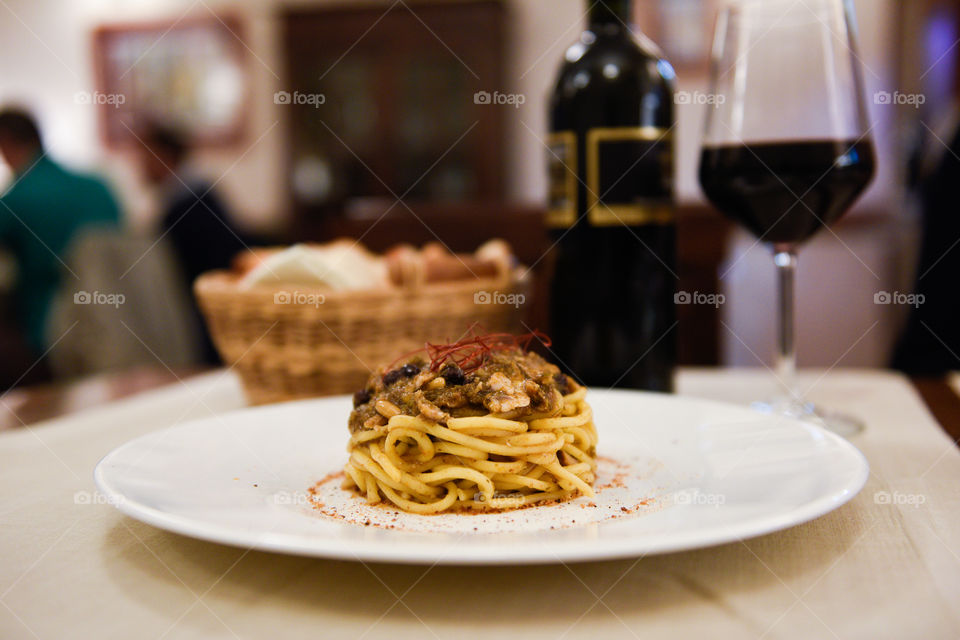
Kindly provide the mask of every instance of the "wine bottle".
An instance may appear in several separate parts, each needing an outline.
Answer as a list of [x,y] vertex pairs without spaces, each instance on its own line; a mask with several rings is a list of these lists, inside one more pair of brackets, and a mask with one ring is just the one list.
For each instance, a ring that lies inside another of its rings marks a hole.
[[554,277],[551,288],[550,322],[555,354],[572,375],[588,385],[670,391],[676,356],[674,292],[676,288],[675,208],[673,197],[674,71],[651,41],[631,28],[631,0],[589,1],[589,27],[567,51],[551,99],[548,143],[549,197],[547,220],[555,243]]

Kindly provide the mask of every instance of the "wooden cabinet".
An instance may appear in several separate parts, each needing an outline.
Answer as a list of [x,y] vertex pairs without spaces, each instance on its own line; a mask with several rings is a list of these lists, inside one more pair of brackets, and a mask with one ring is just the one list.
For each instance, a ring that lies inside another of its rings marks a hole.
[[291,108],[286,120],[289,183],[297,221],[310,227],[311,219],[340,210],[346,198],[381,197],[436,201],[498,200],[503,198],[503,110],[475,100],[477,92],[503,90],[504,40],[504,9],[499,1],[397,3],[389,7],[383,5],[293,9],[283,14],[286,67],[285,92],[277,97]]

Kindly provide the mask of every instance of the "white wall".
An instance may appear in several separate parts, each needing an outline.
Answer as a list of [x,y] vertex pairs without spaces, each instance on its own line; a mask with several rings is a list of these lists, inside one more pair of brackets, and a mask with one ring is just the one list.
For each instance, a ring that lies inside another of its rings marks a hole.
[[509,192],[515,199],[542,203],[545,197],[547,185],[545,166],[546,154],[543,139],[548,127],[547,100],[553,89],[554,78],[567,47],[578,38],[585,25],[585,9],[582,0],[514,0],[510,5],[512,39],[507,77],[512,84],[509,90],[524,94],[527,100],[517,113],[517,117],[508,120],[508,144],[512,150],[508,161]]

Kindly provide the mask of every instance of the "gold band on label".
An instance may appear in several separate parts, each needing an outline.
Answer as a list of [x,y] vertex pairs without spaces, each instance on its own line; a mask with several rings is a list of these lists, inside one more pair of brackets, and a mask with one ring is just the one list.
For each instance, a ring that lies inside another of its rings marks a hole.
[[[577,220],[578,180],[577,138],[574,131],[552,132],[547,136],[546,143],[550,150],[551,155],[549,162],[552,167],[554,163],[561,163],[564,171],[563,182],[563,188],[565,195],[565,206],[556,209],[551,201],[545,222],[549,228],[567,228],[573,226]],[[563,146],[563,155],[558,158],[554,155],[558,146]],[[555,176],[551,174],[551,191],[556,187],[553,183]]]
[[672,141],[671,129],[657,127],[592,128],[587,134],[586,150],[587,160],[587,205],[589,223],[594,226],[668,224],[674,221],[675,213],[672,204],[659,201],[645,203],[609,205],[599,201],[600,187],[599,147],[601,143],[613,141],[645,141],[649,142]]

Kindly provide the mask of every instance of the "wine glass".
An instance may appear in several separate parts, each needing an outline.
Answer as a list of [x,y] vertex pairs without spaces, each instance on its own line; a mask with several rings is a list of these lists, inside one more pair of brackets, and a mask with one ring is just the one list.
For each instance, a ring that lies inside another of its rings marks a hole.
[[781,397],[754,405],[764,411],[814,421],[846,437],[864,427],[857,419],[821,411],[802,398],[795,381],[794,296],[798,246],[842,216],[863,192],[874,175],[874,153],[864,101],[863,84],[855,37],[856,31],[852,0],[754,0],[727,7],[719,13],[711,63],[711,85],[699,175],[701,185],[709,201],[728,217],[741,224],[772,249],[779,280],[779,318],[777,376],[785,391]]

